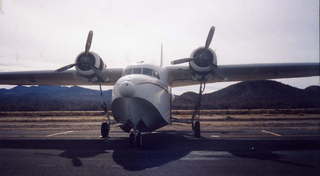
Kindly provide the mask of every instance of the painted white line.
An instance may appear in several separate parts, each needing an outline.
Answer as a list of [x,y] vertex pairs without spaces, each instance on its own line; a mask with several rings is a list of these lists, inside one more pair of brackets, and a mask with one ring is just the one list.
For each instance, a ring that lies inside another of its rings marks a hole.
[[221,151],[192,151],[187,155],[191,156],[189,155],[198,156],[224,156],[228,155],[229,157],[230,153],[229,152]]
[[221,158],[217,158],[213,157],[209,158],[211,157],[184,157],[179,160],[184,160],[199,161],[210,161],[217,160],[221,160]]
[[221,136],[216,135],[212,135],[209,137],[215,138],[219,138]]
[[206,161],[215,160],[219,160],[227,158],[230,158],[234,156],[231,153],[222,151],[192,151],[187,155],[179,159],[180,160],[208,160]]
[[64,131],[66,132],[61,132],[48,135],[46,136],[48,137],[52,137],[53,136],[66,134],[74,132],[75,131]]
[[265,130],[261,130],[261,132],[268,134],[270,134],[276,136],[282,136],[282,135],[277,133]]

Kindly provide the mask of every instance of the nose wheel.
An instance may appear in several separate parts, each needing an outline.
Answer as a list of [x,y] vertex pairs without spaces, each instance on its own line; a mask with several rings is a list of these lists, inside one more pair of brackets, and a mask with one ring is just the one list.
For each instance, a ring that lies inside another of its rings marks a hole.
[[134,130],[135,131],[131,131],[129,135],[129,143],[134,146],[139,147],[143,146],[142,145],[142,136],[140,131]]

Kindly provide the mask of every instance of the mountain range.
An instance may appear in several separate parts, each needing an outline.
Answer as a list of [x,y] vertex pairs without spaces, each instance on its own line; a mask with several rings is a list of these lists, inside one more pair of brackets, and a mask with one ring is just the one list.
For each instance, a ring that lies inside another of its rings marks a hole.
[[[204,95],[202,99],[202,109],[251,109],[260,108],[264,109],[291,108],[316,108],[320,107],[320,86],[310,86],[305,89],[301,89],[297,88],[274,81],[268,80],[261,80],[257,81],[246,81],[231,85],[225,88],[215,92],[209,93]],[[173,104],[175,109],[192,109],[198,96],[199,95],[193,92],[187,92],[176,98]]]
[[[305,89],[300,89],[274,81],[266,80],[262,80],[260,81],[249,81],[237,83],[215,92],[204,94],[202,104],[202,109],[242,109],[265,108],[316,108],[320,107],[320,86],[311,86]],[[76,86],[71,87],[59,86],[32,86],[28,87],[24,86],[17,86],[11,89],[0,89],[0,111],[27,111],[68,110],[101,110],[101,104],[103,100],[110,106],[112,93],[112,90],[103,91],[103,99],[102,99],[98,90],[93,90]],[[173,109],[192,109],[197,99],[198,95],[193,92],[187,92],[179,96],[175,96],[173,104]]]
[[17,86],[11,89],[0,89],[0,111],[35,111],[58,110],[101,110],[102,101],[105,100],[107,104],[110,104],[112,94],[112,90],[103,91],[103,99],[101,98],[100,91],[96,90],[89,89],[76,86],[71,87],[57,86],[32,86],[28,87],[24,86]]

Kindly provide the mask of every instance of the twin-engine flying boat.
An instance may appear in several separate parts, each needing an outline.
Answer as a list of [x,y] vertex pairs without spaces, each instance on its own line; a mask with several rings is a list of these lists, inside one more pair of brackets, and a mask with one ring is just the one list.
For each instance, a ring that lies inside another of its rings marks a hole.
[[[131,65],[124,68],[107,68],[101,57],[97,53],[90,51],[93,34],[92,30],[89,32],[86,43],[85,51],[80,53],[76,58],[74,63],[67,65],[56,70],[36,71],[4,72],[0,72],[0,84],[21,85],[101,85],[113,85],[112,99],[111,108],[114,119],[122,130],[129,133],[129,142],[138,146],[142,145],[142,133],[154,131],[171,123],[171,105],[174,98],[172,92],[172,87],[200,84],[198,99],[192,117],[192,129],[195,137],[200,137],[200,113],[201,99],[206,83],[270,79],[304,77],[319,76],[319,63],[283,63],[261,64],[223,65],[218,65],[216,53],[209,47],[215,31],[215,27],[211,27],[204,46],[196,49],[192,52],[190,57],[172,61],[172,66],[160,66],[145,64],[141,64]],[[105,138],[108,137],[110,128],[110,119],[101,124],[101,136]],[[188,65],[176,66],[183,63],[188,63]],[[74,67],[76,70],[69,70]]]

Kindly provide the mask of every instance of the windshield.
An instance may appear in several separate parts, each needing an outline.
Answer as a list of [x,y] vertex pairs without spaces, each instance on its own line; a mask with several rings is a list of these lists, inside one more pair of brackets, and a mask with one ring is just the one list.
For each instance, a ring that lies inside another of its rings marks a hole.
[[158,72],[152,69],[148,68],[141,68],[138,67],[134,68],[126,68],[124,72],[124,75],[137,74],[142,74],[154,77],[158,79],[160,79],[159,74]]

